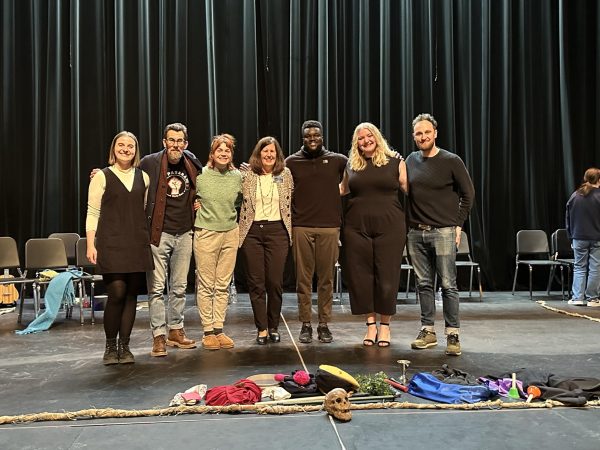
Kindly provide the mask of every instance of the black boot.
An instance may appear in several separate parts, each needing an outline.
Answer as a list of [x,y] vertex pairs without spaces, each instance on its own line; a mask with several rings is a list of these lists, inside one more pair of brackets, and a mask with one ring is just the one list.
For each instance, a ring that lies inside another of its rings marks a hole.
[[118,353],[119,363],[124,364],[129,364],[135,362],[134,357],[129,348],[129,344],[130,338],[129,337],[125,338],[120,338],[118,344]]
[[106,345],[105,352],[103,358],[103,365],[113,365],[119,363],[116,338],[107,339],[106,340]]

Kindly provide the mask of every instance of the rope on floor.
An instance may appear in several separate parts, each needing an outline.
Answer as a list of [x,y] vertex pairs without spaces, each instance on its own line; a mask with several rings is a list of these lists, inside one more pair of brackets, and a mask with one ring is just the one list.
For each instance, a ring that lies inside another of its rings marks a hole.
[[568,311],[549,306],[547,305],[545,301],[541,300],[535,302],[539,304],[539,305],[548,310],[569,316],[574,317],[582,318],[597,322],[600,322],[600,318],[597,318],[586,315]]
[[[99,409],[95,408],[69,412],[48,413],[50,412],[8,416],[0,416],[0,425],[9,424],[48,421],[70,421],[82,419],[119,418],[169,416],[187,414],[206,414],[239,413],[245,412],[266,415],[277,415],[312,412],[318,412],[323,410],[323,405],[270,405],[266,406],[250,405],[205,406],[180,406],[156,409],[136,410],[131,410],[107,408]],[[360,404],[350,404],[350,410],[403,409],[456,410],[507,409],[539,409],[569,406],[557,401],[551,400],[530,403],[522,402],[505,402],[500,400],[467,404],[426,404],[406,402],[391,402]],[[580,407],[600,407],[600,400],[593,400]]]

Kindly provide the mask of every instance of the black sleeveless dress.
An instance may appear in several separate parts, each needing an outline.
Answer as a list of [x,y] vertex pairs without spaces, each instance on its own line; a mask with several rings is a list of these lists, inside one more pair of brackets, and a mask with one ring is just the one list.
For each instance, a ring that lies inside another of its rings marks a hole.
[[344,261],[343,268],[345,281],[348,287],[352,314],[366,314],[375,313],[387,315],[395,314],[403,250],[406,242],[406,228],[404,211],[399,198],[399,166],[401,159],[391,157],[388,164],[380,167],[374,166],[369,158],[366,169],[357,172],[352,170],[348,162],[347,169],[350,192],[344,219],[343,240]]
[[128,191],[122,182],[109,168],[104,168],[103,172],[106,179],[106,188],[102,197],[100,215],[96,235],[97,262],[96,273],[102,274],[111,273],[124,273],[145,272],[154,269],[144,208],[145,187],[142,170],[136,168],[132,190]]

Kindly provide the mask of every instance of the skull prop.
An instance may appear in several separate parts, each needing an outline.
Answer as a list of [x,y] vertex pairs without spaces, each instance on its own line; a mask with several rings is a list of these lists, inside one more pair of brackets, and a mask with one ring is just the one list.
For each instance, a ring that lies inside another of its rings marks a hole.
[[343,389],[339,388],[335,388],[327,393],[324,404],[326,411],[331,415],[337,419],[344,422],[350,421],[352,417],[352,414],[350,410],[350,404],[347,392]]

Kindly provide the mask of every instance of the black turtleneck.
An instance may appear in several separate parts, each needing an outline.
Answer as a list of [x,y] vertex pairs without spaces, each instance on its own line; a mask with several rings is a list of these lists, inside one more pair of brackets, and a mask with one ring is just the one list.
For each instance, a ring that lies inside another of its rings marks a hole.
[[298,226],[320,228],[332,228],[339,227],[341,223],[341,214],[342,210],[339,192],[339,184],[342,180],[347,161],[347,157],[341,154],[328,151],[325,147],[312,153],[302,147],[299,151],[289,156],[286,160],[286,165],[291,171],[294,182],[294,188],[292,206],[292,226]]

